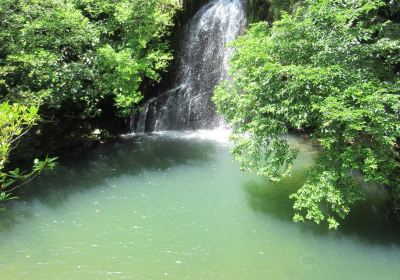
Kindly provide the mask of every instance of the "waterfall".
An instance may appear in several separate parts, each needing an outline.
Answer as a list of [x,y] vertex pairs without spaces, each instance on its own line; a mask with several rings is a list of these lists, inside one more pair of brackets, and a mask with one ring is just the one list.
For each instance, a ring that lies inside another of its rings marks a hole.
[[227,43],[235,39],[244,27],[246,23],[245,11],[241,0],[212,0],[201,8],[188,23],[185,29],[181,50],[179,54],[178,72],[174,87],[161,95],[148,101],[142,106],[141,110],[135,117],[135,132],[170,130],[213,128],[222,124],[224,120],[216,114],[215,106],[211,100],[214,88],[219,82],[227,77],[228,60],[232,53],[231,49],[226,47]]

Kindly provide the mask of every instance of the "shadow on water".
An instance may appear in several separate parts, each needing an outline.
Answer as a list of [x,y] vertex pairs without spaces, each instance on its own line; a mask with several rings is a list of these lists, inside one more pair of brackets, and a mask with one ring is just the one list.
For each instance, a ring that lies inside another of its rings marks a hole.
[[160,171],[166,171],[174,166],[206,163],[210,161],[218,148],[213,142],[201,141],[188,141],[184,139],[161,137],[149,134],[120,140],[115,143],[107,144],[70,159],[63,159],[54,171],[42,175],[29,185],[25,186],[17,195],[22,198],[6,204],[5,209],[0,209],[0,232],[8,229],[15,225],[20,217],[28,217],[33,215],[29,206],[36,201],[54,209],[61,206],[74,193],[83,192],[96,187],[107,185],[107,180],[123,176],[139,176],[145,172]]
[[[8,230],[17,224],[21,217],[27,217],[32,216],[32,204],[38,201],[50,208],[56,209],[64,204],[72,194],[82,192],[102,186],[109,186],[109,180],[121,176],[138,176],[146,172],[165,172],[169,169],[179,165],[196,166],[200,164],[210,164],[220,148],[215,142],[190,140],[179,138],[162,137],[150,134],[121,140],[115,143],[101,146],[96,149],[70,159],[64,159],[59,165],[54,172],[42,176],[29,186],[23,189],[19,195],[22,199],[6,204],[6,209],[0,212],[0,232]],[[335,237],[350,236],[366,243],[390,246],[400,246],[398,235],[400,231],[400,225],[392,219],[386,218],[384,203],[371,200],[353,207],[350,215],[341,224],[340,230],[336,232],[328,231],[326,225],[318,226],[312,223],[294,225],[299,229],[307,234]],[[293,211],[293,201],[289,199],[289,195],[295,192],[304,182],[306,178],[306,169],[298,170],[290,177],[278,183],[273,184],[257,179],[247,182],[244,187],[247,195],[249,204],[254,210],[288,223],[292,223]]]
[[[377,200],[370,196],[366,201],[353,206],[349,215],[345,220],[340,221],[341,225],[338,231],[329,231],[326,224],[318,225],[311,222],[296,224],[303,233],[323,236],[329,236],[335,238],[340,238],[344,236],[351,237],[371,245],[394,246],[400,246],[400,240],[398,236],[400,232],[400,224],[393,216],[387,216],[388,210],[383,200]],[[257,181],[256,180],[247,182],[244,187],[248,197],[248,201],[251,207],[255,210],[273,217],[285,222],[293,223],[292,219],[294,214],[293,205],[293,201],[288,197],[304,184],[306,177],[306,170],[299,170],[290,177],[277,183],[272,183]]]

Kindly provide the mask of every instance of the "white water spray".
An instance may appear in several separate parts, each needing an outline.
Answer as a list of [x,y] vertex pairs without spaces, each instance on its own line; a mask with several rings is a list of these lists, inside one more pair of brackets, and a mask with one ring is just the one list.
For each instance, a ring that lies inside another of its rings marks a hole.
[[180,55],[178,74],[174,88],[166,92],[155,99],[151,99],[143,105],[141,112],[137,114],[135,132],[195,129],[208,129],[220,126],[223,121],[222,117],[218,116],[214,105],[211,100],[215,86],[221,81],[227,77],[228,60],[233,52],[226,44],[235,39],[243,29],[246,23],[245,11],[241,0],[213,0],[201,8],[188,23],[184,37],[182,51]]

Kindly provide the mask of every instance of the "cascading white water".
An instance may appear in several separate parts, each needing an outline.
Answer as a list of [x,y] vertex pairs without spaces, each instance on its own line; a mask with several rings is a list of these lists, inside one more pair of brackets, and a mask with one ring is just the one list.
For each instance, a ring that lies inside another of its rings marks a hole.
[[241,0],[212,0],[200,9],[189,22],[186,28],[180,53],[179,68],[174,88],[154,99],[149,100],[142,106],[141,111],[135,116],[135,132],[170,130],[214,128],[223,122],[222,118],[216,114],[215,107],[211,100],[214,88],[220,81],[226,78],[229,57],[233,51],[225,45],[237,37],[246,24],[245,11]]

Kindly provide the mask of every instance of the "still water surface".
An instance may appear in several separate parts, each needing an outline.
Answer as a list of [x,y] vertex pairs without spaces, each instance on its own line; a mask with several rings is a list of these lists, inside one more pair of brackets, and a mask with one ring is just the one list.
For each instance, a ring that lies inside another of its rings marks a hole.
[[130,137],[116,144],[103,146],[77,160],[62,164],[51,176],[43,177],[30,187],[30,191],[0,214],[0,279],[12,280],[17,279],[43,280],[52,279],[240,279],[400,279],[400,230],[381,217],[379,201],[356,208],[339,232],[329,232],[325,228],[307,224],[296,224],[291,221],[292,211],[288,196],[303,182],[306,169],[311,165],[315,152],[311,146],[299,139],[292,141],[302,150],[292,177],[274,186],[253,175],[240,173],[237,165],[232,162],[224,132],[195,132],[155,134]]

